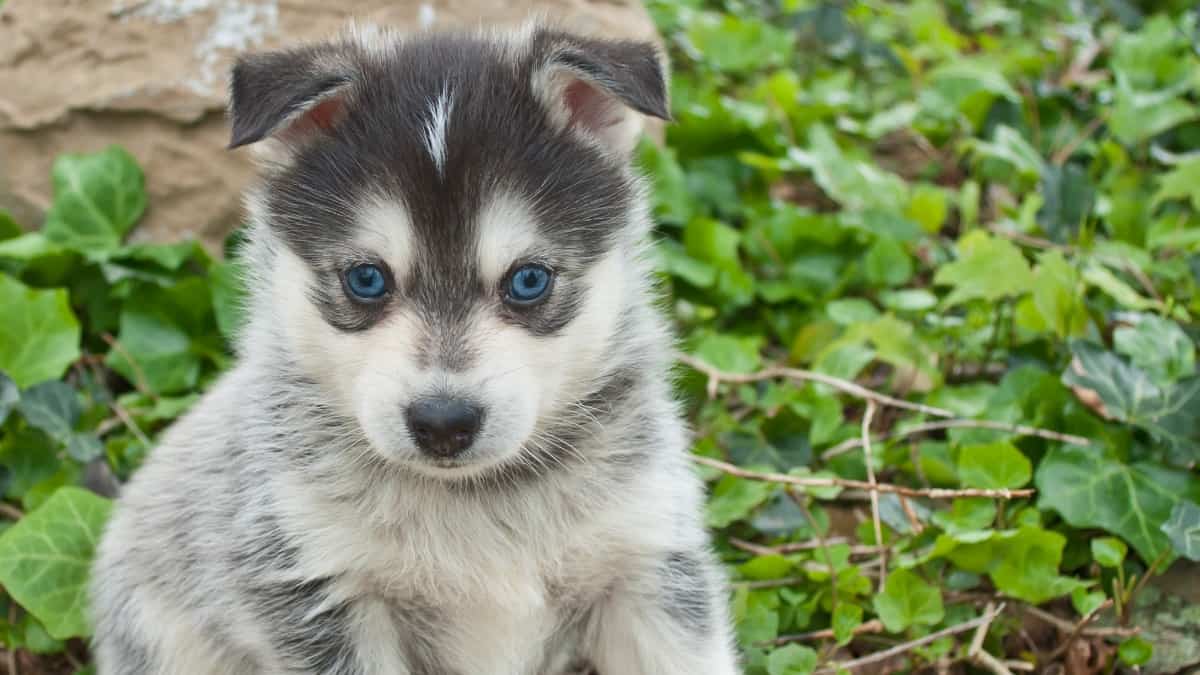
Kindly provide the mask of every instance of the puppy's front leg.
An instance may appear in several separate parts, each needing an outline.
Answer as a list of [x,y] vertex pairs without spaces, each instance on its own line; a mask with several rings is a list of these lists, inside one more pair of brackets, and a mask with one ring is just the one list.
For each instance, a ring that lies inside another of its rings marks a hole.
[[724,576],[709,552],[702,550],[680,550],[653,561],[623,578],[595,611],[589,626],[590,659],[601,675],[734,675],[740,672],[730,634]]

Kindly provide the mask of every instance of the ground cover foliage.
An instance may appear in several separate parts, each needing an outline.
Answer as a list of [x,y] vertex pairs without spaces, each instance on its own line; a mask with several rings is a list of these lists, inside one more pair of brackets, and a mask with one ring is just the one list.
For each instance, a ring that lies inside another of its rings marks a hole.
[[[663,145],[643,143],[638,158],[652,179],[659,268],[682,337],[679,387],[694,419],[697,468],[711,484],[707,518],[734,583],[731,605],[749,674],[979,668],[998,673],[1057,667],[1079,674],[1133,668],[1167,673],[1200,661],[1200,610],[1146,582],[1163,571],[1194,575],[1200,550],[1200,384],[1195,361],[1200,277],[1200,60],[1195,3],[949,1],[945,2],[654,2],[649,5],[671,53],[674,115]],[[136,468],[160,432],[229,364],[228,340],[238,324],[237,256],[215,257],[194,243],[138,244],[126,238],[147,206],[142,173],[128,153],[114,149],[60,157],[54,166],[54,203],[35,233],[0,215],[0,662],[27,674],[87,670],[85,585],[88,563],[111,504],[101,495]]]

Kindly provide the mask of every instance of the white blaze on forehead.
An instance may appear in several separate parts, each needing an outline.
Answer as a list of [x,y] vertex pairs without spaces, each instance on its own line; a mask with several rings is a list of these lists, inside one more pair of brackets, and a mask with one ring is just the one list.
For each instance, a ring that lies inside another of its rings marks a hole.
[[444,170],[446,154],[447,130],[453,102],[448,85],[444,85],[441,93],[431,104],[424,131],[426,147],[440,175]]
[[502,191],[486,202],[478,217],[478,258],[482,277],[486,280],[499,280],[515,262],[535,252],[539,242],[536,222],[532,213],[525,201],[510,193]]
[[384,197],[370,197],[363,202],[357,214],[358,228],[354,242],[363,252],[376,255],[383,259],[391,269],[397,280],[403,278],[404,272],[409,266],[413,253],[412,229],[408,212],[397,200]]

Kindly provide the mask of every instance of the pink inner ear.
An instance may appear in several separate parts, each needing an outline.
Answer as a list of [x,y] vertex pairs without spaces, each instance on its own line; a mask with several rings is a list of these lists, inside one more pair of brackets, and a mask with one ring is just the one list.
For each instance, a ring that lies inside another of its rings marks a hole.
[[570,113],[569,124],[573,126],[578,125],[592,131],[598,131],[621,123],[621,106],[614,99],[583,80],[575,79],[566,86],[563,95],[563,101]]
[[278,134],[281,139],[287,141],[298,141],[317,131],[331,131],[345,116],[346,112],[345,103],[340,96],[335,95],[331,98],[321,101],[304,113],[285,129]]

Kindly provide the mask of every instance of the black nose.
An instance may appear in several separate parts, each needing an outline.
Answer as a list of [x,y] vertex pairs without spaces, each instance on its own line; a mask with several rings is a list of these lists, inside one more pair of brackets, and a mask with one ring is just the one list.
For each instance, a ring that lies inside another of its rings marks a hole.
[[461,399],[445,397],[423,398],[410,405],[406,414],[409,431],[419,448],[428,455],[443,458],[453,457],[469,448],[481,425],[482,411],[480,407]]

